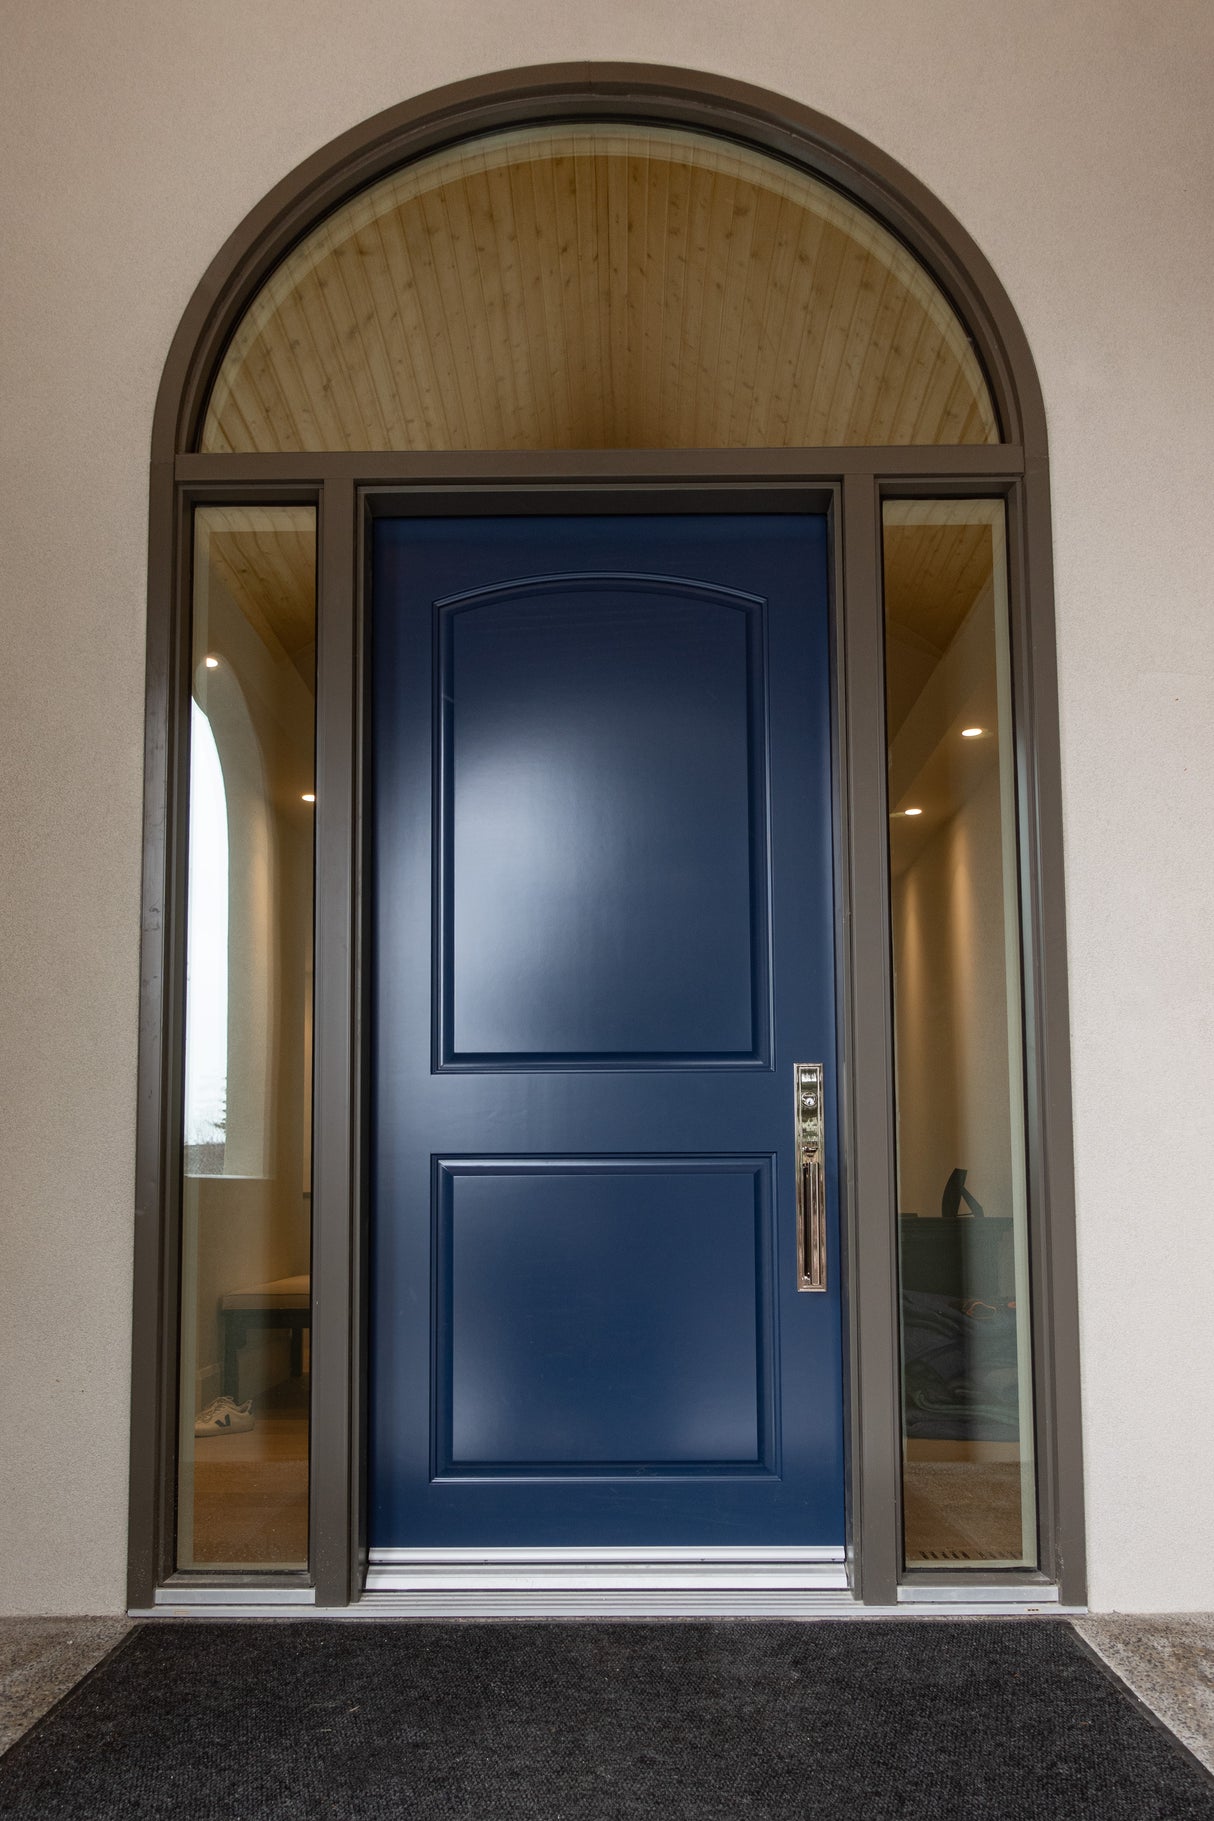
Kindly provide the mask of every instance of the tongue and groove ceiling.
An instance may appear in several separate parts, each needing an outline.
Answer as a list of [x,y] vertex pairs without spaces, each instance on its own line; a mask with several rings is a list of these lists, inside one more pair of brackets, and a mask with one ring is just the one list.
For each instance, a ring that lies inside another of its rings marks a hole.
[[513,130],[454,146],[385,178],[324,220],[277,268],[240,322],[213,386],[199,447],[208,452],[395,450],[794,447],[998,442],[996,413],[970,340],[944,295],[900,241],[842,195],[778,160],[729,141],[674,129],[578,124]]

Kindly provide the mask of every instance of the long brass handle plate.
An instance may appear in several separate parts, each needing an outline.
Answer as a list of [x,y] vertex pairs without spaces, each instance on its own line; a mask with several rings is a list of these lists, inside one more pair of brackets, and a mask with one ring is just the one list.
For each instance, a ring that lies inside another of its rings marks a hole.
[[795,1104],[797,1219],[797,1287],[799,1291],[824,1291],[827,1287],[823,1096],[823,1068],[821,1064],[798,1063],[794,1066]]

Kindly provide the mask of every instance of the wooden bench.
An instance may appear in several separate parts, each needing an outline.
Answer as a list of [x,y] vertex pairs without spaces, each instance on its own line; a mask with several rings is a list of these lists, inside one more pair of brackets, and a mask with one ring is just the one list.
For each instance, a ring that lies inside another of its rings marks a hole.
[[290,1329],[290,1373],[293,1378],[301,1378],[303,1370],[303,1336],[311,1321],[310,1275],[305,1273],[223,1294],[221,1301],[223,1342],[222,1392],[236,1400],[239,1396],[239,1352],[246,1343],[250,1329]]

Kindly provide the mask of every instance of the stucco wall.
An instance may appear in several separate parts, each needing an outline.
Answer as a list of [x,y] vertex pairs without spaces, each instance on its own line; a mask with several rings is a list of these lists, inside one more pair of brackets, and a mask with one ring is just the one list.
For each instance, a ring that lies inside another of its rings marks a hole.
[[786,92],[868,136],[935,190],[982,246],[1018,308],[1041,372],[1053,441],[1092,1592],[1097,1608],[1214,1608],[1214,1378],[1206,1286],[1214,1281],[1214,1226],[1210,1206],[1214,856],[1207,810],[1214,788],[1211,449],[1213,13],[1204,0],[915,0],[750,0],[505,1],[461,8],[436,0],[207,0],[8,2],[0,67],[3,281],[0,533],[3,949],[0,1048],[3,1226],[0,1321],[5,1407],[0,1499],[0,1611],[115,1611],[123,1599],[135,1070],[147,453],[155,389],[176,322],[207,263],[250,206],[300,159],[360,119],[436,84],[525,62],[587,58],[689,64]]

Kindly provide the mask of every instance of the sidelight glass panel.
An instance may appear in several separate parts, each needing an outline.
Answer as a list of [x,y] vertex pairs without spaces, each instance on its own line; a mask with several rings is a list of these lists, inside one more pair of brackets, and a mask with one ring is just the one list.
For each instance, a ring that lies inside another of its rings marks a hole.
[[1004,510],[1000,501],[888,501],[884,508],[884,559],[903,1412],[904,1559],[907,1569],[1034,1567],[1036,1551],[1016,827]]
[[308,1560],[314,755],[315,741],[315,514],[312,507],[199,507],[194,523],[180,1325],[181,1329],[177,1569],[304,1568]]
[[847,196],[782,160],[738,142],[682,128],[587,122],[508,129],[461,142],[389,174],[333,212],[285,257],[243,315],[217,373],[200,439],[203,451],[711,448],[993,443],[1001,440],[996,411],[971,338],[935,279],[895,235]]

